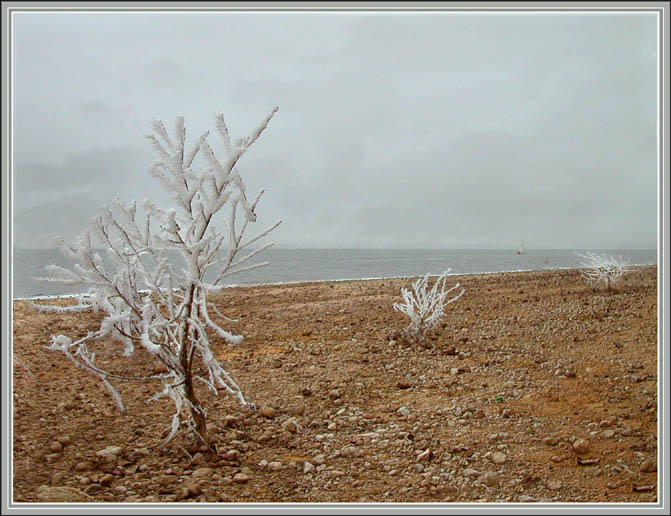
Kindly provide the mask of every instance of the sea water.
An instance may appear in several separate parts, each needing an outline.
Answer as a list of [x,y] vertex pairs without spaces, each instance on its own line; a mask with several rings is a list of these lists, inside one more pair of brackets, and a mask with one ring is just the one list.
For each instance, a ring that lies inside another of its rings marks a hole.
[[[585,250],[531,249],[520,255],[513,249],[498,250],[486,249],[456,249],[450,250],[428,249],[289,249],[270,248],[253,258],[249,263],[270,262],[267,266],[227,277],[225,284],[243,284],[276,283],[421,276],[427,274],[440,274],[451,268],[450,274],[465,274],[569,268],[580,267],[583,260],[574,253]],[[36,281],[35,277],[45,276],[44,266],[52,263],[70,268],[74,263],[56,250],[36,250],[14,249],[11,272],[13,280],[13,298],[18,299],[30,297],[75,294],[82,292],[87,288]],[[628,259],[632,265],[657,264],[657,249],[606,249],[590,251],[600,254]],[[173,259],[179,269],[183,266],[180,258],[176,254]]]

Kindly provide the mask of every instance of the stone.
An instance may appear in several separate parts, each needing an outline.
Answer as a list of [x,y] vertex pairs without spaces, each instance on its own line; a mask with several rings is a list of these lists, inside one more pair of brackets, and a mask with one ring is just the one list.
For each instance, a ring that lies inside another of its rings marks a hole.
[[558,440],[556,438],[552,437],[546,437],[544,438],[543,439],[543,443],[548,446],[555,446],[558,444]]
[[605,430],[600,433],[601,438],[608,439],[613,438],[615,434],[615,431],[611,429],[606,429],[608,430]]
[[80,461],[75,464],[74,469],[75,471],[80,472],[88,471],[92,469],[92,464],[88,461]]
[[315,467],[312,463],[308,461],[304,461],[303,466],[303,473],[306,474],[312,473],[315,469]]
[[185,499],[189,497],[190,495],[189,490],[185,487],[181,487],[176,491],[175,496],[175,501],[180,501]]
[[263,417],[270,419],[272,419],[277,416],[277,411],[271,407],[267,406],[263,406],[258,410],[258,414]]
[[249,481],[249,477],[247,474],[243,473],[237,473],[233,478],[234,482],[241,484],[247,483]]
[[361,450],[355,446],[345,446],[341,451],[341,456],[347,458],[357,458],[361,456]]
[[640,471],[645,473],[649,473],[656,472],[657,470],[657,465],[655,460],[653,459],[646,459],[641,463],[640,467]]
[[289,407],[287,411],[290,415],[295,416],[300,416],[304,414],[305,410],[305,405],[301,404],[297,404]]
[[502,464],[506,462],[507,458],[506,454],[505,454],[501,452],[495,452],[491,454],[490,459],[494,464]]
[[58,453],[45,454],[44,459],[47,464],[51,464],[59,460],[62,456],[60,452]]
[[410,410],[407,407],[403,406],[399,408],[397,412],[402,415],[404,416],[408,416],[410,414]]
[[562,485],[562,484],[561,480],[557,479],[551,479],[547,481],[547,487],[549,490],[553,490],[553,491],[561,489]]
[[202,464],[206,462],[206,459],[203,453],[199,452],[198,451],[193,457],[191,461],[192,464],[197,465]]
[[478,481],[485,485],[489,487],[497,487],[499,484],[499,479],[497,474],[493,472],[484,472],[478,477]]
[[284,468],[282,462],[278,461],[272,461],[268,463],[268,468],[272,471],[276,471],[280,470]]
[[[222,423],[225,429],[226,428],[232,428],[238,426],[240,421],[236,416],[230,415],[228,415],[223,418]],[[261,411],[264,408],[262,407]]]
[[585,454],[589,452],[590,448],[590,444],[587,440],[580,438],[581,439],[576,439],[573,443],[573,448],[576,454]]
[[112,474],[106,474],[101,477],[99,481],[100,485],[105,486],[109,486],[113,482],[115,478]]
[[420,461],[429,461],[432,456],[432,452],[431,450],[427,448],[427,449],[419,454],[418,453],[417,460]]
[[63,448],[63,446],[60,442],[56,441],[52,441],[49,446],[49,450],[54,453],[58,453],[62,452]]
[[210,477],[213,471],[212,468],[206,467],[202,467],[193,471],[192,475],[192,478],[201,478]]
[[93,502],[94,499],[82,491],[75,488],[67,487],[51,487],[43,485],[37,489],[37,498],[42,502],[64,502],[69,503],[76,502]]
[[123,448],[119,446],[109,446],[105,448],[96,452],[96,455],[100,457],[105,457],[109,456],[116,457],[120,456],[123,452]]
[[101,491],[102,491],[102,487],[99,483],[93,483],[84,488],[84,492],[89,495],[95,494]]
[[293,418],[286,421],[282,424],[282,429],[293,434],[299,432],[300,428],[300,426],[295,419],[294,420]]

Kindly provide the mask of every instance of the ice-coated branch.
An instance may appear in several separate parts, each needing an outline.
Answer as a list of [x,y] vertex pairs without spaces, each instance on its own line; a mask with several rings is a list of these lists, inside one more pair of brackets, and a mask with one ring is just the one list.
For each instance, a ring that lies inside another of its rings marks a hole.
[[[127,205],[116,199],[91,220],[90,226],[72,247],[60,240],[61,252],[76,262],[70,269],[52,264],[46,268],[49,275],[41,280],[89,286],[88,292],[80,295],[76,304],[68,306],[31,303],[42,311],[78,311],[94,309],[104,313],[99,329],[74,342],[64,335],[54,336],[48,349],[61,351],[78,366],[97,376],[123,409],[121,397],[109,380],[161,381],[161,388],[152,399],[170,396],[176,406],[168,442],[184,429],[190,430],[202,440],[206,440],[205,412],[197,397],[194,384],[196,379],[213,390],[222,389],[237,398],[243,406],[254,406],[245,399],[240,388],[221,366],[211,349],[211,337],[215,336],[231,344],[239,344],[243,339],[221,326],[231,321],[208,300],[208,295],[222,290],[217,284],[228,275],[265,265],[248,262],[273,243],[264,244],[238,258],[238,253],[276,228],[279,222],[242,244],[243,237],[250,223],[256,221],[255,209],[261,193],[249,204],[244,184],[235,166],[265,129],[276,112],[275,107],[248,136],[232,142],[222,114],[214,118],[217,132],[223,141],[224,157],[220,160],[207,140],[210,132],[205,132],[187,149],[185,119],[177,117],[174,135],[170,135],[161,121],[153,121],[153,134],[147,136],[159,157],[149,170],[173,196],[174,208],[161,208],[148,201],[140,203],[146,215],[139,216],[136,202]],[[135,377],[114,374],[95,364],[95,356],[87,347],[92,341],[119,342],[126,357],[140,349],[162,363],[169,371],[159,375],[152,374]],[[212,224],[213,216],[228,205],[227,232],[220,234]],[[192,374],[192,364],[197,358],[206,369],[207,378]],[[168,258],[176,253],[184,260],[185,267],[179,272]],[[105,260],[92,247],[93,235],[106,250]],[[208,271],[217,273],[211,283],[205,280]]]
[[612,256],[600,255],[587,251],[584,254],[574,253],[584,260],[580,264],[586,268],[580,271],[582,277],[586,284],[595,288],[601,286],[607,290],[613,286],[621,279],[623,275],[631,271],[629,268],[630,260],[625,260],[619,255],[617,259]]
[[429,274],[412,283],[412,290],[401,288],[403,303],[394,303],[393,308],[409,317],[411,322],[402,332],[403,337],[412,343],[419,343],[425,341],[429,331],[436,327],[445,315],[444,310],[447,305],[457,300],[465,293],[463,287],[460,292],[447,300],[449,294],[460,287],[459,283],[445,291],[446,278],[450,268],[437,278],[432,287],[428,289]]

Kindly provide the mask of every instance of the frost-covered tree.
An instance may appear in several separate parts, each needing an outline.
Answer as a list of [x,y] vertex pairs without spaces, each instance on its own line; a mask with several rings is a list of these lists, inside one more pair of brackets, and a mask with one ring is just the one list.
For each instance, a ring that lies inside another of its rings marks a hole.
[[[48,276],[41,280],[88,287],[88,291],[78,297],[78,303],[71,306],[33,304],[44,311],[102,311],[104,315],[99,328],[74,341],[65,335],[52,335],[50,349],[61,351],[78,366],[98,376],[124,411],[122,398],[109,380],[157,381],[162,385],[149,401],[165,396],[174,400],[175,412],[165,445],[186,429],[207,444],[206,413],[196,394],[196,381],[217,393],[221,390],[235,396],[243,406],[255,407],[245,399],[241,390],[215,357],[210,345],[215,335],[232,345],[240,343],[243,337],[231,333],[221,326],[229,320],[207,298],[223,289],[222,280],[232,274],[262,266],[268,263],[250,264],[249,260],[273,244],[259,245],[259,240],[279,225],[280,221],[243,243],[243,237],[250,223],[256,222],[255,209],[263,191],[250,202],[236,164],[266,128],[277,107],[246,137],[232,142],[222,114],[216,117],[216,129],[223,142],[225,157],[220,160],[208,143],[208,131],[187,148],[184,117],[177,117],[174,137],[169,134],[161,121],[153,121],[153,134],[148,136],[158,156],[150,171],[166,188],[174,200],[174,208],[163,209],[146,200],[142,204],[144,214],[137,213],[137,202],[127,205],[116,199],[112,208],[105,205],[72,247],[60,238],[60,250],[77,263],[70,269],[54,265],[46,266]],[[121,343],[123,355],[130,356],[139,349],[163,364],[168,372],[141,376],[121,375],[101,368],[88,348],[89,342],[102,339]],[[228,207],[226,221],[227,231],[220,234],[213,225],[214,215]],[[181,267],[169,259],[178,254],[185,264]],[[195,372],[198,359],[206,373],[203,377]],[[105,260],[95,248],[96,238],[106,254]]]
[[584,281],[590,286],[597,288],[601,285],[607,290],[617,283],[625,273],[630,272],[629,266],[630,260],[625,260],[619,255],[617,259],[611,256],[600,255],[586,251],[585,254],[574,253],[585,260],[581,264],[585,269],[581,270],[581,275]]
[[444,310],[446,306],[460,298],[464,294],[465,288],[456,295],[448,300],[448,295],[460,287],[459,283],[445,291],[446,278],[451,269],[448,269],[436,279],[432,287],[428,288],[430,275],[428,274],[412,283],[412,290],[401,288],[403,303],[394,303],[393,308],[409,317],[411,323],[402,331],[402,335],[409,343],[420,343],[425,341],[429,331],[436,327],[445,315]]

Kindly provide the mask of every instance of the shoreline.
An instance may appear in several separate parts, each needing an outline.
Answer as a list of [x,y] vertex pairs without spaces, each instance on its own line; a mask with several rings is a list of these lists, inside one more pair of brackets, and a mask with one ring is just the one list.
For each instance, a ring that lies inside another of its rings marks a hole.
[[[389,276],[357,278],[328,279],[318,280],[304,280],[273,282],[243,283],[230,284],[225,286],[226,289],[252,287],[275,286],[299,286],[305,284],[337,283],[348,282],[406,279],[423,277],[423,275],[404,275],[400,276]],[[554,268],[532,269],[521,269],[465,273],[449,273],[447,277],[458,276],[470,277],[477,276],[489,276],[499,274],[552,271],[580,270],[586,267],[556,267]],[[66,294],[40,295],[12,298],[12,301],[26,301],[75,298],[84,293],[68,293]],[[658,263],[648,263],[646,264],[630,264],[629,267],[647,267],[651,266],[658,267]],[[440,274],[430,274],[431,278]]]

